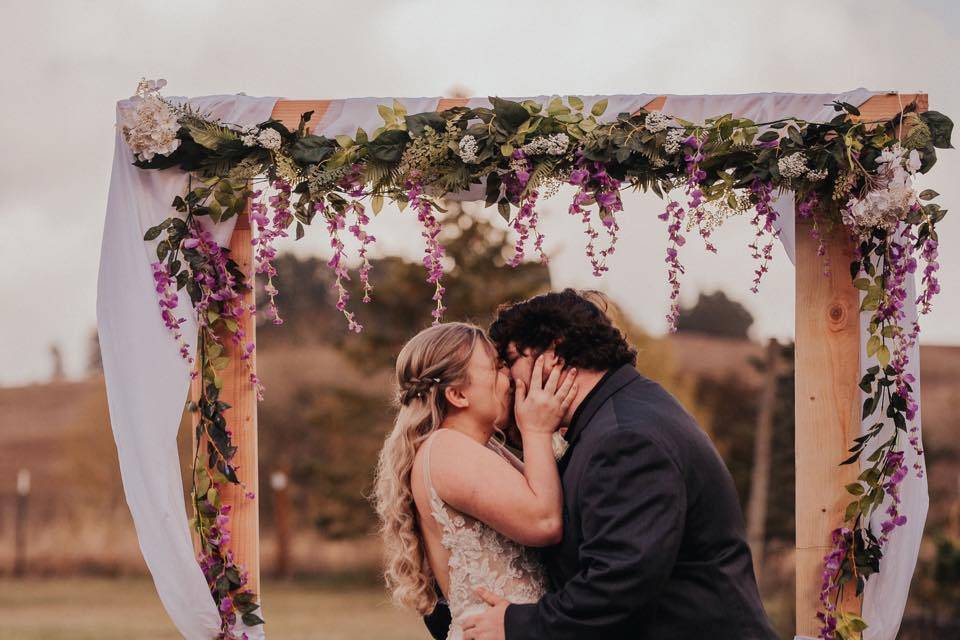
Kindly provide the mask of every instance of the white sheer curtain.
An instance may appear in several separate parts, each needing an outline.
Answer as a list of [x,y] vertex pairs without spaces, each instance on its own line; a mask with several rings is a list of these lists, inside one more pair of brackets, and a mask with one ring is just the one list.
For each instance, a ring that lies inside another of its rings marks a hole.
[[[133,167],[133,156],[118,132],[102,243],[97,305],[98,324],[112,426],[118,450],[122,479],[143,554],[163,604],[180,632],[190,640],[208,640],[219,630],[219,617],[193,553],[180,476],[175,436],[189,384],[189,371],[159,315],[150,266],[156,244],[143,242],[143,232],[171,215],[170,202],[184,188],[186,176],[176,170],[146,171]],[[928,503],[926,479],[910,476],[902,482],[903,510],[909,522],[894,533],[883,561],[883,571],[868,582],[863,614],[870,625],[864,640],[894,640],[899,628],[920,543]],[[792,115],[809,120],[830,120],[835,114],[830,104],[836,98],[859,106],[874,93],[860,89],[840,95],[771,93],[738,95],[667,96],[663,112],[695,121],[727,112],[761,121]],[[375,106],[392,103],[392,97],[333,100],[315,128],[326,135],[353,134],[359,126],[370,133],[382,123]],[[261,122],[270,117],[276,98],[237,96],[205,96],[189,102],[225,121],[246,125]],[[614,119],[619,112],[632,111],[650,102],[657,94],[580,96],[588,107],[605,96],[609,103],[603,119]],[[792,193],[779,200],[781,239],[791,262],[794,258],[794,214]],[[182,330],[192,347],[196,329],[188,297],[182,292],[177,315],[188,319]],[[436,109],[440,98],[401,98],[410,114]],[[219,243],[229,244],[233,221],[213,228]],[[919,361],[916,347],[910,357],[919,397]],[[908,323],[917,317],[911,288],[907,307]],[[247,631],[252,640],[263,637],[263,626]],[[459,195],[464,199],[483,199],[477,190]],[[468,106],[489,106],[486,99],[472,99]],[[120,101],[117,112],[131,107],[129,101]],[[911,466],[914,454],[908,451],[906,463]],[[533,96],[542,103],[552,96]]]

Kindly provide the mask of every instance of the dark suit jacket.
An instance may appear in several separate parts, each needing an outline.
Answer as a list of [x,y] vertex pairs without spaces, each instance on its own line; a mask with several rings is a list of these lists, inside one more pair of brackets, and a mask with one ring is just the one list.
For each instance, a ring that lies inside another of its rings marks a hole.
[[777,636],[764,611],[757,588],[740,507],[732,478],[708,437],[672,396],[656,383],[641,376],[631,365],[609,372],[579,407],[567,435],[571,445],[559,465],[564,491],[563,538],[560,544],[544,550],[543,557],[553,590],[535,604],[508,606],[505,621],[507,640],[557,640],[603,639],[680,640],[709,637],[713,640],[775,640]]

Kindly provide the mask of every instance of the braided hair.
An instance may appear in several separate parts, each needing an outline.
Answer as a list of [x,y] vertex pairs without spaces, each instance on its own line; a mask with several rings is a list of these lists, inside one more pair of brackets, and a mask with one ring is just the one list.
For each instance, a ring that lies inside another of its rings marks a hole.
[[385,582],[396,603],[425,615],[434,609],[438,598],[434,588],[435,580],[426,557],[426,551],[419,531],[411,484],[411,472],[415,456],[420,446],[443,422],[450,410],[445,393],[446,388],[469,384],[467,370],[474,350],[479,343],[493,352],[493,347],[481,328],[468,323],[444,323],[425,329],[408,341],[399,354],[396,365],[397,392],[396,397],[397,413],[392,430],[386,438],[378,460],[373,499],[380,521],[380,530],[385,547]]

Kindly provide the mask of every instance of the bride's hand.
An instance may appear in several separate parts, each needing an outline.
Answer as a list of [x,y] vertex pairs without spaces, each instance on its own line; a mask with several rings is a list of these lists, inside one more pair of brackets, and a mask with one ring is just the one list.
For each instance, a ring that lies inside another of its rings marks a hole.
[[576,369],[563,370],[559,365],[554,366],[546,382],[542,384],[544,355],[540,354],[536,361],[533,370],[529,390],[521,380],[516,380],[515,405],[515,415],[518,428],[524,434],[542,433],[551,434],[556,430],[577,394]]

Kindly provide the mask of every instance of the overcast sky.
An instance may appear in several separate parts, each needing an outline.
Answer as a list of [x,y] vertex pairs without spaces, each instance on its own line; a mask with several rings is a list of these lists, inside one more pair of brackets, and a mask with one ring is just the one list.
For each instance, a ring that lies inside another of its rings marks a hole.
[[[0,228],[2,319],[0,329],[0,386],[46,379],[50,372],[50,343],[62,346],[69,375],[81,373],[95,316],[96,277],[114,137],[114,102],[130,95],[141,77],[168,79],[167,95],[235,93],[293,98],[448,95],[454,87],[465,87],[474,95],[797,92],[840,92],[858,87],[929,92],[931,107],[960,120],[960,85],[957,81],[959,3],[940,1],[652,2],[535,2],[488,0],[481,2],[252,2],[197,0],[129,1],[0,1],[0,67],[3,81]],[[627,197],[622,239],[608,275],[596,282],[582,253],[582,231],[559,198],[544,205],[544,223],[555,285],[597,286],[608,291],[642,324],[655,333],[663,331],[668,299],[663,260],[665,228],[655,217],[657,201]],[[720,256],[708,256],[694,240],[683,253],[685,301],[720,287],[745,304],[757,318],[752,337],[791,337],[793,332],[793,270],[781,248],[758,296],[749,293],[753,264],[745,248],[751,234],[746,220],[732,220],[717,234]],[[941,225],[943,289],[933,314],[922,321],[925,343],[960,344],[960,215],[955,204],[960,196],[957,151],[946,151],[924,183],[942,193],[940,204],[953,210]],[[414,218],[386,209],[373,224],[381,252],[417,256],[422,248]],[[298,242],[297,253],[325,252],[322,232]]]

